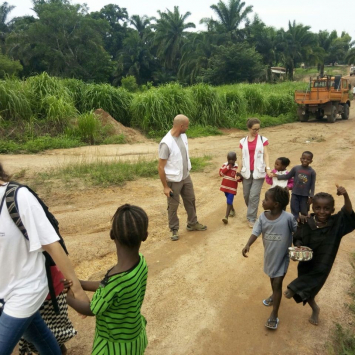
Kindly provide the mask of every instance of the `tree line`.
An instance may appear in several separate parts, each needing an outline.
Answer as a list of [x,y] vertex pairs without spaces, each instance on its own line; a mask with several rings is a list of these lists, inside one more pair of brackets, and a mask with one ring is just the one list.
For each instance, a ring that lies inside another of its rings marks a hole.
[[285,66],[288,78],[292,81],[294,69],[302,63],[318,66],[320,73],[324,73],[324,65],[331,63],[355,63],[355,43],[348,33],[324,30],[314,33],[309,26],[290,21],[286,30],[267,26],[253,11],[253,7],[240,0],[221,1],[210,6],[213,11],[214,17],[201,19],[200,23],[206,25],[206,30],[198,32],[190,31],[197,26],[188,20],[191,12],[181,13],[178,6],[164,11],[157,10],[157,17],[135,15],[129,16],[127,9],[113,4],[106,5],[99,11],[91,13],[86,5],[74,4],[67,0],[33,0],[33,10],[37,16],[28,16],[16,17],[9,21],[9,15],[15,7],[5,1],[0,7],[0,78],[13,75],[26,77],[46,72],[52,76],[81,79],[87,82],[109,83],[118,87],[126,77],[133,79],[139,85],[157,85],[174,81],[189,85],[201,82],[217,85],[241,82],[271,81],[271,66]]

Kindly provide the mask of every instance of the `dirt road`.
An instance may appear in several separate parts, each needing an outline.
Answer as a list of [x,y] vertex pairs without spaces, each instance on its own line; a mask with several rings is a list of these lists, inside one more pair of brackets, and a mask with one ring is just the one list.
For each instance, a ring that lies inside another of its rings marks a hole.
[[[115,261],[114,246],[108,236],[110,219],[117,206],[127,202],[142,206],[150,216],[149,237],[141,249],[149,264],[148,286],[143,311],[148,321],[147,329],[149,341],[147,355],[203,355],[326,354],[326,346],[335,321],[345,325],[352,322],[346,304],[350,300],[348,293],[353,271],[349,263],[349,256],[355,249],[355,233],[348,235],[343,241],[330,277],[318,297],[321,313],[320,325],[316,327],[308,323],[310,309],[283,298],[279,315],[280,325],[276,332],[269,331],[263,326],[271,310],[262,305],[262,299],[270,295],[270,285],[268,277],[263,273],[263,247],[260,239],[253,246],[248,259],[242,257],[241,250],[251,233],[245,221],[246,210],[240,189],[235,201],[237,216],[226,226],[221,222],[225,209],[225,199],[219,188],[218,168],[226,159],[226,153],[230,150],[236,150],[240,159],[238,141],[247,133],[233,129],[220,137],[212,137],[189,140],[191,156],[212,155],[212,164],[202,173],[192,174],[197,199],[198,219],[209,226],[207,232],[186,232],[185,227],[186,214],[180,207],[180,231],[181,239],[177,242],[171,242],[168,237],[166,205],[160,181],[156,178],[127,183],[123,188],[114,187],[105,189],[65,190],[59,186],[54,186],[50,193],[41,191],[58,219],[77,272],[81,278],[99,279]],[[354,133],[355,111],[352,106],[350,119],[346,121],[339,120],[333,124],[316,122],[296,123],[265,129],[260,132],[270,140],[271,165],[278,156],[289,156],[292,165],[297,165],[302,151],[311,150],[314,154],[313,168],[317,171],[316,191],[335,193],[335,183],[345,186],[355,203],[355,169],[354,165],[355,137]],[[11,173],[29,167],[27,175],[36,170],[45,169],[69,162],[96,159],[156,158],[157,144],[153,142],[133,145],[93,147],[53,151],[41,155],[2,156],[1,160]],[[71,311],[72,320],[79,331],[78,336],[68,344],[69,354],[80,355],[90,354],[94,328],[94,318],[83,320]],[[291,263],[284,287],[296,276],[296,263]],[[336,210],[342,206],[342,198],[336,196]],[[264,184],[263,193],[268,188]]]

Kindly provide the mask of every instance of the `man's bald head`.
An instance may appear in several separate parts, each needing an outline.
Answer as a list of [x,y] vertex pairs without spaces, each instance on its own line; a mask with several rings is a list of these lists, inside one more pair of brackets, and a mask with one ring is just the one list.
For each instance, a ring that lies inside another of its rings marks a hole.
[[179,135],[186,132],[189,126],[189,120],[187,116],[180,114],[176,116],[173,121],[173,135]]
[[175,126],[178,126],[186,124],[190,121],[189,120],[187,116],[180,114],[176,116],[175,117],[173,121],[173,125]]

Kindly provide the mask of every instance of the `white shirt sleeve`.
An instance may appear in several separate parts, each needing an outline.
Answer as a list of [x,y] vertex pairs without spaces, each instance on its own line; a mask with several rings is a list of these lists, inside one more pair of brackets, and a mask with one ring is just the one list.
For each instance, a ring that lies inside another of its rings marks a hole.
[[60,239],[55,230],[49,221],[42,207],[34,195],[26,188],[23,187],[18,190],[17,199],[20,217],[28,233],[30,246],[29,250],[30,252],[37,251],[42,248],[42,245],[52,244]]

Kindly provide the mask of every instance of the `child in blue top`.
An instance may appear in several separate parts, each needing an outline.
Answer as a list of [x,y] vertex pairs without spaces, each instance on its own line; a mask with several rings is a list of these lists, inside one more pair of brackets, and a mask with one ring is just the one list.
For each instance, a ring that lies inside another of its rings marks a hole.
[[296,231],[297,227],[297,223],[292,214],[284,211],[289,202],[289,192],[285,189],[277,186],[268,190],[265,194],[265,198],[262,203],[265,212],[260,215],[253,228],[252,234],[242,252],[243,256],[247,258],[247,254],[250,250],[251,245],[255,242],[259,235],[262,234],[264,249],[264,271],[270,278],[273,293],[268,299],[262,300],[265,306],[273,306],[273,309],[265,325],[267,328],[276,330],[279,322],[278,312],[282,296],[282,286],[283,280],[288,268],[289,262],[288,249],[292,244],[292,233]]

